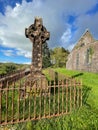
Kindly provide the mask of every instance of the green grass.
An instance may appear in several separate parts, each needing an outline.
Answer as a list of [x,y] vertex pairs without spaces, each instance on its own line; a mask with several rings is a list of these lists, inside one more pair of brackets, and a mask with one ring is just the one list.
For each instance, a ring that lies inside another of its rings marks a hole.
[[[98,75],[97,73],[93,73],[77,71],[66,70],[65,68],[58,68],[53,70],[65,75],[67,77],[75,77],[77,79],[82,79],[83,85],[84,96],[83,96],[86,101],[84,102],[83,106],[78,109],[77,109],[70,114],[68,115],[62,116],[55,118],[56,117],[49,119],[43,119],[41,120],[24,123],[14,125],[13,127],[16,127],[16,130],[50,130],[98,130]],[[47,76],[48,79],[51,79],[48,74],[48,69],[44,70],[44,72]]]
[[67,70],[64,68],[58,68],[54,69],[54,70],[60,73],[70,77],[74,77],[78,79],[82,79],[83,86],[86,87],[90,88],[91,90],[89,94],[88,101],[88,102],[91,106],[96,107],[98,108],[98,73],[96,73],[85,72],[79,71]]

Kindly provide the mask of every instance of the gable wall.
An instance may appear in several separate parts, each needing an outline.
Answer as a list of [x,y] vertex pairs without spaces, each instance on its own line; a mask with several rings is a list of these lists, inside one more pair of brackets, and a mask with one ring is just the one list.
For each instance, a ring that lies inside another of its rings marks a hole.
[[[78,43],[74,48],[70,54],[69,54],[67,63],[66,64],[66,68],[70,70],[80,70],[92,72],[98,72],[98,41],[95,41],[95,40],[91,38],[91,36],[86,37],[86,36],[82,38],[81,38]],[[92,54],[90,54],[90,61],[91,62],[87,63],[87,50],[88,49],[91,48],[92,52]]]

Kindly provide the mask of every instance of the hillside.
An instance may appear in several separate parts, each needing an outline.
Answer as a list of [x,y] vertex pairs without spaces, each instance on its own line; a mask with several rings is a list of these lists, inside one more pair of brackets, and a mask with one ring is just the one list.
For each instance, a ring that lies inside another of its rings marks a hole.
[[26,67],[29,66],[25,64],[21,64],[11,63],[0,63],[0,75],[5,75],[13,72],[19,70],[17,69],[21,69]]

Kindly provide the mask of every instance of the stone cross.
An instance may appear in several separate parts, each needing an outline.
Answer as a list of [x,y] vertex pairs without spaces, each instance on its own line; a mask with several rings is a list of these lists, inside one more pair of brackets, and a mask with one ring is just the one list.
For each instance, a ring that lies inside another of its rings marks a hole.
[[46,42],[46,40],[49,40],[50,34],[43,25],[42,18],[36,17],[34,21],[34,24],[30,25],[29,27],[25,29],[25,36],[30,39],[33,45],[32,54],[32,61],[33,69],[36,71],[41,72],[42,68],[42,44]]

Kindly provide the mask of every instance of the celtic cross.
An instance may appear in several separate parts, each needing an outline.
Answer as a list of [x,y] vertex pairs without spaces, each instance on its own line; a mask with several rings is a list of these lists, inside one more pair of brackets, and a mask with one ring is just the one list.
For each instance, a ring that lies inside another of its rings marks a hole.
[[46,42],[46,40],[49,40],[50,34],[43,25],[42,18],[36,17],[34,21],[34,24],[30,25],[29,27],[25,29],[25,36],[30,39],[33,45],[32,54],[32,62],[33,68],[36,70],[34,71],[38,71],[41,72],[42,68],[42,44]]

